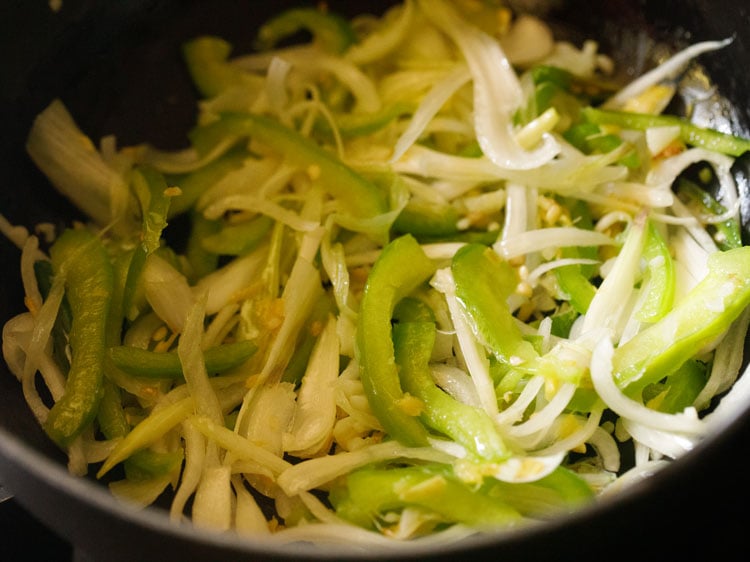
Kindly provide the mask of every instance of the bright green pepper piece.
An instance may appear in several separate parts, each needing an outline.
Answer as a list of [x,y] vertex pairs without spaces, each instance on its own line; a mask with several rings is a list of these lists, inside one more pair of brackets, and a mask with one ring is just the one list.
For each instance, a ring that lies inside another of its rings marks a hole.
[[260,29],[257,36],[256,45],[259,50],[267,50],[273,48],[278,42],[303,30],[309,31],[325,51],[335,54],[342,54],[357,41],[357,37],[348,20],[334,13],[313,8],[293,8],[284,11],[267,21]]
[[518,365],[534,360],[538,356],[532,345],[524,339],[506,302],[507,297],[512,293],[518,282],[515,271],[490,248],[477,244],[469,244],[459,249],[452,260],[451,269],[455,283],[456,296],[471,319],[475,330],[479,338],[491,351],[498,360],[508,365]]
[[[347,113],[336,115],[334,119],[336,129],[340,135],[347,138],[368,135],[379,131],[401,116],[413,112],[414,104],[401,102],[397,102],[386,106],[373,113],[357,113],[353,114]],[[332,135],[331,125],[327,119],[321,117],[316,121],[315,128],[316,132],[325,135]]]
[[590,106],[582,110],[583,118],[590,123],[615,125],[626,129],[645,130],[652,127],[677,126],[680,130],[680,138],[684,143],[737,157],[750,149],[750,141],[737,136],[699,127],[685,119],[675,116],[642,114],[629,112],[597,109]]
[[376,186],[344,163],[334,155],[310,139],[270,118],[260,115],[245,113],[224,113],[219,120],[194,130],[191,136],[199,151],[210,150],[210,145],[228,137],[240,138],[250,136],[281,154],[291,163],[308,170],[314,169],[320,183],[329,193],[340,201],[345,211],[359,218],[370,217],[385,213],[388,209],[385,197]]
[[[722,205],[708,192],[686,178],[680,178],[678,182],[678,194],[689,202],[698,206],[700,213],[720,215],[726,212],[726,208]],[[722,250],[730,249],[739,247],[743,245],[741,228],[738,220],[734,219],[730,219],[712,226],[716,229],[715,239],[718,247]]]
[[646,236],[643,253],[643,258],[646,263],[645,279],[651,283],[649,292],[641,308],[637,314],[638,319],[644,322],[655,322],[666,314],[672,307],[675,289],[674,266],[668,246],[652,222],[648,221]]
[[217,235],[222,228],[222,224],[220,220],[214,220],[206,218],[199,210],[193,209],[189,215],[191,228],[187,241],[184,254],[187,261],[190,266],[191,278],[196,280],[205,276],[214,271],[218,268],[220,255],[207,249],[204,244],[205,240]]
[[483,492],[488,496],[502,501],[514,507],[525,517],[542,518],[549,517],[564,512],[569,513],[594,500],[595,495],[591,487],[580,477],[572,471],[563,467],[558,467],[548,475],[536,481],[525,483],[510,483],[492,479],[486,479],[483,486]]
[[672,373],[727,329],[750,303],[750,246],[709,255],[707,275],[669,313],[614,350],[613,371],[617,384],[630,395],[639,392],[647,385],[656,382]]
[[356,349],[362,383],[371,408],[387,433],[405,445],[423,445],[427,443],[427,433],[417,417],[418,413],[404,408],[406,398],[400,384],[392,337],[391,320],[395,305],[430,278],[437,269],[413,237],[405,235],[389,243],[376,261],[366,282],[358,316],[356,342]]
[[261,215],[242,223],[224,226],[213,233],[203,237],[200,242],[203,249],[209,252],[220,255],[243,255],[256,248],[261,241],[266,238],[274,223],[273,219],[265,215]]
[[423,508],[435,514],[448,523],[461,523],[476,527],[489,527],[507,526],[519,521],[521,517],[517,510],[507,504],[501,499],[491,497],[481,491],[460,481],[452,475],[449,468],[431,465],[422,467],[365,468],[349,473],[342,485],[331,491],[330,498],[338,515],[364,528],[375,528],[378,518],[389,512],[411,506]]
[[[159,352],[128,346],[115,346],[108,349],[109,356],[115,366],[126,372],[136,376],[154,378],[182,378],[182,366],[176,352]],[[251,341],[245,340],[221,345],[206,349],[204,353],[206,369],[210,374],[222,373],[241,364],[252,356],[257,350],[257,346]]]
[[183,56],[192,79],[201,95],[206,98],[214,97],[228,88],[241,85],[249,79],[247,74],[227,61],[232,49],[231,44],[221,38],[213,36],[202,36],[186,42],[183,46]]
[[63,396],[53,406],[44,425],[46,432],[59,446],[66,447],[94,420],[102,393],[107,325],[113,286],[113,272],[106,249],[99,239],[89,231],[68,229],[62,233],[50,249],[50,253],[54,270],[58,274],[64,271],[66,296],[70,306],[72,316],[69,337],[71,361]]
[[396,362],[399,367],[401,383],[405,391],[420,399],[425,404],[421,417],[425,424],[439,432],[450,437],[462,445],[479,461],[501,462],[508,457],[508,450],[490,417],[481,409],[459,402],[443,391],[432,380],[429,368],[429,361],[434,345],[436,329],[434,321],[404,321],[400,319],[393,329],[393,336]]
[[458,224],[460,217],[456,208],[449,204],[439,205],[411,199],[400,213],[394,222],[393,227],[394,231],[402,233],[408,233],[418,237],[423,236],[453,236],[459,232]]
[[644,388],[644,400],[650,407],[660,411],[675,414],[694,404],[694,402],[707,382],[707,365],[697,360],[689,360],[679,369],[665,379],[664,383],[657,383]]

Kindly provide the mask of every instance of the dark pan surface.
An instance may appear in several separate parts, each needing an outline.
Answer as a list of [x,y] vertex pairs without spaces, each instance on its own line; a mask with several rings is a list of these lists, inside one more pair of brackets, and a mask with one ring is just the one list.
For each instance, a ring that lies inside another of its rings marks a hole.
[[[52,191],[24,154],[23,143],[32,118],[55,96],[62,97],[81,126],[93,139],[115,132],[122,145],[148,140],[164,148],[178,147],[193,118],[194,95],[179,57],[179,43],[201,33],[219,33],[243,52],[252,43],[253,25],[290,2],[167,0],[133,0],[126,2],[65,0],[61,12],[52,13],[45,2],[14,1],[4,2],[0,14],[0,211],[14,223],[30,226],[40,221],[69,221],[77,212]],[[750,499],[750,491],[739,456],[750,441],[750,416],[746,413],[721,436],[711,439],[626,497],[545,527],[507,536],[473,540],[466,545],[413,553],[421,558],[454,559],[459,553],[479,559],[578,559],[628,554],[648,559],[666,559],[720,552],[725,544],[740,545],[746,516],[740,515]],[[100,484],[67,476],[63,456],[51,445],[28,412],[17,382],[2,365],[0,369],[0,478],[33,514],[95,560],[227,560],[377,557],[377,553],[339,552],[302,545],[281,548],[266,544],[255,544],[170,526],[163,514],[151,509],[139,514],[121,509]],[[745,133],[750,122],[750,73],[750,6],[732,0],[669,2],[571,0],[552,12],[561,30],[573,38],[596,37],[627,72],[639,73],[647,62],[642,47],[661,41],[685,43],[735,36],[732,47],[700,59],[713,80],[732,105],[716,112],[737,132]],[[0,252],[4,269],[0,303],[0,322],[22,310],[22,291],[17,276],[19,252],[2,238]],[[750,215],[747,157],[739,160],[736,171],[744,203],[741,215],[746,226]],[[328,2],[332,7],[350,13],[381,8],[386,2]]]

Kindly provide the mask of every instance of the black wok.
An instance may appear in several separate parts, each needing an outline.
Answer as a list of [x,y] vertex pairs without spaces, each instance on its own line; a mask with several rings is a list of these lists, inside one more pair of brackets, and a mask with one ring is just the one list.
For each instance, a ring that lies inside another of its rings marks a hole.
[[[79,214],[51,189],[25,156],[23,144],[33,117],[54,97],[62,97],[81,126],[93,139],[115,132],[122,145],[148,140],[165,148],[177,147],[194,118],[194,95],[179,57],[179,43],[201,33],[221,34],[241,51],[250,49],[255,25],[289,2],[166,0],[131,0],[123,2],[64,0],[57,14],[44,2],[4,1],[0,14],[0,212],[16,224],[31,226],[40,221],[68,221]],[[477,538],[459,545],[409,552],[410,557],[437,559],[464,557],[503,559],[578,559],[633,555],[648,559],[672,559],[727,552],[729,558],[739,557],[744,540],[750,491],[743,457],[750,443],[750,406],[720,435],[712,437],[677,462],[623,496],[548,525],[511,534]],[[137,512],[121,507],[100,483],[67,475],[64,456],[47,440],[27,409],[17,380],[0,366],[0,481],[30,513],[73,545],[81,560],[248,560],[376,558],[393,559],[395,554],[251,542],[172,525],[158,508]],[[558,30],[576,40],[595,37],[626,71],[639,72],[648,61],[648,48],[656,42],[683,43],[734,36],[731,47],[699,59],[734,110],[719,113],[737,132],[744,133],[750,124],[750,5],[743,0],[629,1],[551,1]],[[18,272],[19,251],[2,238],[0,252],[4,270],[0,300],[0,322],[21,311],[23,301]],[[735,169],[744,201],[742,212],[746,235],[750,204],[747,179],[748,158],[740,158]],[[382,8],[386,2],[331,2],[346,13]],[[23,540],[5,536],[0,541]]]

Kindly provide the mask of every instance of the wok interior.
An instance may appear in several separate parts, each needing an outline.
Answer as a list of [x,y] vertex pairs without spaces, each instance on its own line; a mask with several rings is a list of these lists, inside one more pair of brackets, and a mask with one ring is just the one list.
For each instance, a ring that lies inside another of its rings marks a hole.
[[[224,0],[212,3],[207,15],[207,4],[197,1],[142,0],[124,3],[66,0],[60,13],[52,13],[45,3],[24,3],[17,12],[2,21],[4,39],[18,56],[2,64],[8,79],[0,80],[0,114],[5,130],[0,140],[3,187],[0,193],[0,209],[12,222],[30,227],[43,220],[63,224],[81,215],[52,190],[26,157],[23,146],[32,119],[53,97],[61,97],[84,131],[94,140],[114,132],[121,146],[147,140],[163,148],[179,148],[194,120],[196,97],[180,57],[179,44],[199,34],[217,34],[231,42],[238,53],[251,50],[255,27],[273,12],[301,2],[295,1],[267,3]],[[732,104],[732,110],[720,109],[735,132],[746,133],[750,117],[750,105],[744,95],[750,85],[748,73],[736,71],[740,63],[750,62],[750,33],[744,33],[750,17],[730,1],[685,1],[677,11],[671,2],[571,1],[542,2],[557,34],[577,42],[590,38],[600,41],[600,51],[612,55],[625,78],[643,72],[654,46],[662,42],[679,44],[734,36],[733,47],[701,59],[714,83]],[[25,405],[19,384],[3,365],[0,371],[0,427],[60,469],[49,473],[56,478],[64,477],[65,458],[46,437]],[[6,269],[0,300],[0,315],[3,322],[23,308],[23,296],[18,271],[19,251],[2,239],[0,250]],[[748,157],[737,161],[736,172],[741,195],[743,232],[746,237],[750,205],[747,180]],[[392,2],[358,2],[330,1],[328,6],[348,16],[367,11],[379,12]],[[49,524],[58,527],[54,505],[40,509],[39,498],[21,498]],[[83,529],[62,523],[62,531],[76,541],[86,542]],[[666,476],[643,488],[644,495],[666,486]],[[720,446],[718,438],[696,452],[708,456]],[[679,463],[699,469],[701,460],[698,453]],[[669,474],[673,491],[680,477],[674,469]],[[20,50],[30,33],[35,40],[31,48]]]

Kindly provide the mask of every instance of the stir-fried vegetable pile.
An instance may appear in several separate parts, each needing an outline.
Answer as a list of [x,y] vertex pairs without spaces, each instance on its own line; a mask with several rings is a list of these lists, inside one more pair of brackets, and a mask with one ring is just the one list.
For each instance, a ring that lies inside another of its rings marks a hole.
[[[742,246],[738,192],[730,167],[750,142],[664,113],[678,94],[681,77],[697,56],[727,46],[727,42],[701,42],[677,53],[622,89],[612,87],[612,62],[590,41],[579,47],[554,39],[544,22],[490,3],[408,0],[381,15],[346,20],[329,11],[306,8],[287,10],[261,26],[255,53],[236,54],[221,37],[199,37],[184,45],[183,55],[200,97],[189,149],[171,152],[146,144],[121,148],[111,136],[95,147],[58,100],[37,116],[28,139],[28,153],[53,184],[90,219],[45,239],[2,221],[3,232],[19,245],[27,311],[8,321],[3,330],[3,354],[37,420],[69,457],[72,473],[107,476],[115,496],[146,505],[167,496],[172,519],[239,533],[342,542],[452,536],[540,521],[578,508],[686,453],[733,411],[727,404],[748,399],[739,379],[750,299],[750,249]],[[168,226],[178,218],[190,226],[188,239],[171,242]]]

